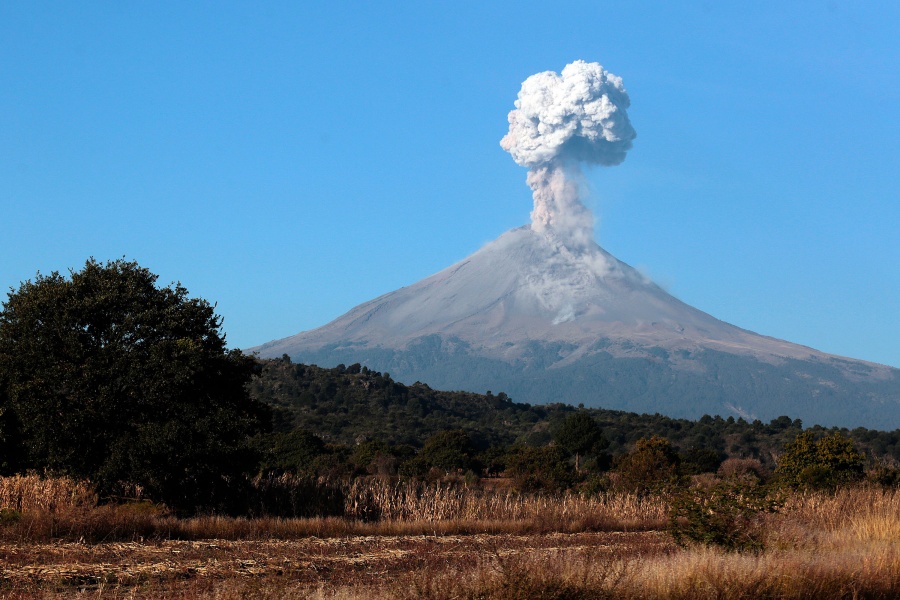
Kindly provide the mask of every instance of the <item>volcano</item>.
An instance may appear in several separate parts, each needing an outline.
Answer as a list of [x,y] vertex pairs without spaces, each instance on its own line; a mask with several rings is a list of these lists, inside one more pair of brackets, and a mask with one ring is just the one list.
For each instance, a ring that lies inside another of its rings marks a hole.
[[437,388],[473,391],[502,390],[516,400],[532,403],[558,402],[690,418],[708,414],[768,420],[785,414],[810,424],[887,429],[900,428],[900,369],[823,353],[810,348],[750,332],[717,319],[674,298],[630,266],[616,259],[595,243],[567,244],[553,233],[526,226],[509,231],[465,259],[421,281],[361,304],[327,325],[251,349],[263,357],[289,356],[295,361],[325,366],[360,363],[407,383],[421,381]]

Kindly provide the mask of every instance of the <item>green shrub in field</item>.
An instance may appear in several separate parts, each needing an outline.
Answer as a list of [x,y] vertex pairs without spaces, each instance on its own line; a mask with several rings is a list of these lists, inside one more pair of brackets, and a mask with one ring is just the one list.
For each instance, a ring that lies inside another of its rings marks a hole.
[[634,450],[620,457],[614,468],[618,476],[617,486],[623,491],[640,495],[644,495],[669,491],[678,485],[680,478],[680,459],[668,439],[658,436],[638,440]]
[[22,516],[22,512],[9,508],[0,508],[0,527],[17,523],[21,520]]
[[708,546],[717,546],[730,551],[758,551],[763,549],[765,529],[763,514],[776,511],[780,503],[767,493],[766,489],[749,478],[731,477],[710,487],[693,487],[681,490],[674,498],[671,505],[668,530],[678,544],[698,543]]
[[900,487],[900,467],[892,465],[883,460],[876,462],[872,468],[866,474],[866,480],[870,483],[884,487]]
[[558,491],[570,488],[575,483],[577,476],[573,467],[569,462],[566,452],[557,445],[537,448],[529,447],[520,447],[512,449],[509,454],[506,473],[512,479],[515,488],[521,491]]
[[804,431],[792,442],[788,444],[779,460],[775,473],[777,480],[781,485],[797,489],[831,489],[860,480],[864,475],[865,456],[857,450],[852,440],[843,436],[837,431],[816,441],[812,431]]

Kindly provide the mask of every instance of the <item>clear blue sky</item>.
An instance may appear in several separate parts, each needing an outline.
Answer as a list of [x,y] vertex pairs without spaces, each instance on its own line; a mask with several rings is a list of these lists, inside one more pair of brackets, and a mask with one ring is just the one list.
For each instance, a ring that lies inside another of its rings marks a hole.
[[41,272],[81,267],[90,255],[102,260],[126,256],[158,273],[163,284],[179,279],[193,294],[217,303],[231,347],[247,347],[321,325],[361,302],[419,280],[463,258],[506,230],[527,223],[532,205],[525,172],[498,146],[522,80],[535,72],[560,69],[574,59],[597,61],[622,78],[633,102],[629,114],[639,137],[623,165],[590,171],[599,243],[623,261],[639,267],[681,299],[738,326],[838,354],[900,366],[900,2],[584,2],[2,2],[0,8],[0,286],[6,289]]

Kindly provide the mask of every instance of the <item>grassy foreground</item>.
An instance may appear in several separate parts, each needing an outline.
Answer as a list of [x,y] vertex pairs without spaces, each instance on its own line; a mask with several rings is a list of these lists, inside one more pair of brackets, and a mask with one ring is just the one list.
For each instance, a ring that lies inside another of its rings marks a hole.
[[678,548],[663,532],[669,508],[663,500],[617,495],[586,499],[576,495],[534,496],[472,488],[358,481],[346,490],[346,517],[321,519],[239,519],[220,517],[177,518],[146,502],[98,507],[90,487],[70,480],[17,477],[0,480],[0,547],[0,598],[366,598],[501,599],[556,598],[900,598],[900,491],[857,487],[832,494],[795,494],[778,513],[764,516],[765,550],[759,553],[728,553],[701,547]]

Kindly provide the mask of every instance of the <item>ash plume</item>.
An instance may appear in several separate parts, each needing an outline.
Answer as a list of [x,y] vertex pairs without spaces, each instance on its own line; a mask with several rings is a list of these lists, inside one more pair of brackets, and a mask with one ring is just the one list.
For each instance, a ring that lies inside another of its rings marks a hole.
[[509,130],[500,143],[518,164],[529,168],[527,181],[533,192],[532,229],[554,235],[569,245],[583,247],[593,240],[593,214],[582,202],[581,164],[613,166],[623,162],[636,134],[625,111],[631,103],[620,78],[604,70],[600,64],[577,60],[564,68],[560,74],[548,71],[530,76],[523,83],[513,110],[508,114]]

